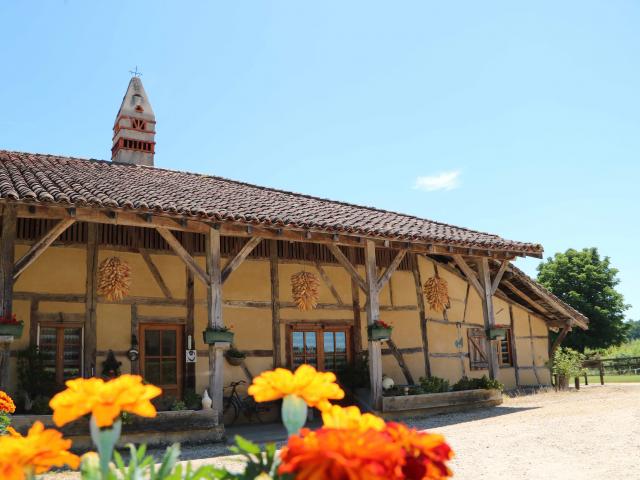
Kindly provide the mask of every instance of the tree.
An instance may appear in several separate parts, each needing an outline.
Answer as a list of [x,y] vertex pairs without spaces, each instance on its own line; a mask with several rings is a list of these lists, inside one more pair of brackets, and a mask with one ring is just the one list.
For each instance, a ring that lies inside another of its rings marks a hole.
[[629,320],[628,323],[630,327],[627,333],[627,336],[629,340],[633,340],[640,339],[640,320]]
[[564,253],[556,253],[553,258],[549,258],[538,266],[538,281],[561,299],[586,316],[589,320],[589,330],[574,329],[566,338],[563,345],[582,351],[586,348],[596,349],[621,344],[626,340],[629,324],[624,322],[624,313],[630,306],[624,303],[624,297],[614,288],[619,284],[618,270],[611,266],[609,257],[600,258],[597,248],[586,248],[580,251],[571,248]]

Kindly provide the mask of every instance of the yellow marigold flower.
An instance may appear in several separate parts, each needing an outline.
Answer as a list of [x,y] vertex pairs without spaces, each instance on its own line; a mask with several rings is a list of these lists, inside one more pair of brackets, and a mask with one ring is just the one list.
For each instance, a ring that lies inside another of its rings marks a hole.
[[5,392],[0,390],[0,412],[8,413],[11,414],[15,412],[15,405],[11,397]]
[[63,438],[61,433],[53,429],[45,429],[43,424],[39,421],[34,423],[28,432],[27,436],[22,436],[9,426],[9,435],[0,437],[0,478],[7,480],[22,480],[31,475],[37,475],[47,472],[53,467],[60,467],[66,464],[73,469],[77,469],[80,461],[79,457],[68,451],[72,442]]
[[54,410],[53,419],[57,426],[62,426],[91,412],[98,428],[111,426],[116,418],[124,411],[144,417],[155,417],[157,411],[150,400],[161,394],[161,389],[153,385],[144,385],[140,376],[127,374],[107,382],[97,378],[84,379],[80,378],[72,380],[66,382],[67,389],[55,395],[50,402],[50,407]]
[[310,406],[323,410],[330,407],[329,399],[338,400],[344,398],[344,392],[336,382],[336,376],[330,372],[319,372],[312,366],[303,363],[295,372],[281,368],[264,372],[254,379],[247,392],[258,402],[266,402],[280,399],[290,395],[300,396]]
[[377,431],[381,431],[385,429],[385,421],[375,415],[368,413],[362,414],[358,407],[352,406],[344,408],[333,404],[330,408],[322,412],[323,425],[328,428],[341,429],[355,429],[361,431],[372,429]]

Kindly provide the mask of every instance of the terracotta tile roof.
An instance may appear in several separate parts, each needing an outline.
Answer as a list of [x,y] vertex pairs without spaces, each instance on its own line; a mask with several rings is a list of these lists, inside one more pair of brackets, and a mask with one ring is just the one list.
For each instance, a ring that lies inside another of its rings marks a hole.
[[157,212],[222,220],[363,235],[394,239],[483,249],[504,250],[537,256],[542,254],[542,245],[507,240],[495,235],[397,213],[252,185],[217,177],[162,169],[51,155],[16,152],[0,150],[0,198],[43,203],[129,209],[145,212]]

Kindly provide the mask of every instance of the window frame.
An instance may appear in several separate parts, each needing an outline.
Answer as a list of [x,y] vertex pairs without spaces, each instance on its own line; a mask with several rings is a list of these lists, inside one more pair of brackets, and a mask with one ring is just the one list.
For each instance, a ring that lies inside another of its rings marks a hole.
[[[311,324],[302,324],[298,323],[287,326],[286,335],[286,359],[288,368],[293,368],[293,362],[294,358],[293,349],[293,332],[314,332],[316,336],[316,354],[318,369],[320,371],[330,371],[325,368],[324,332],[344,332],[345,336],[346,358],[347,364],[351,363],[353,358],[352,325],[333,325]],[[335,351],[333,354],[335,359]]]
[[[486,353],[486,346],[487,346],[485,329],[477,327],[467,329],[470,370],[484,370],[488,369],[488,359]],[[504,340],[497,340],[495,344],[491,344],[491,348],[495,349],[495,353],[497,357],[499,368],[511,368],[514,366],[513,353],[513,331],[511,326],[503,325],[496,325],[496,327],[505,329],[506,337]],[[503,361],[503,355],[502,348],[506,344],[508,361]],[[482,342],[476,342],[477,339],[482,339]],[[479,360],[481,358],[484,360]]]
[[37,323],[37,328],[36,345],[41,352],[41,332],[42,328],[52,328],[56,329],[55,375],[55,379],[56,385],[63,386],[65,381],[64,376],[64,353],[65,349],[64,336],[64,329],[80,329],[79,377],[83,377],[84,367],[84,324],[80,322],[49,322],[43,321]]

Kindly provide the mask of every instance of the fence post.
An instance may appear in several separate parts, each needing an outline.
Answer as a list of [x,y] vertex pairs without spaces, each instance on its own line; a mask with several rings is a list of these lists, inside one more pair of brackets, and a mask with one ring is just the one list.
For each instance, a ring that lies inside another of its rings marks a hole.
[[603,363],[601,360],[599,364],[599,369],[600,381],[601,385],[604,385],[604,368]]
[[580,388],[580,377],[578,376],[577,375],[574,379],[574,383],[576,390],[579,390]]

